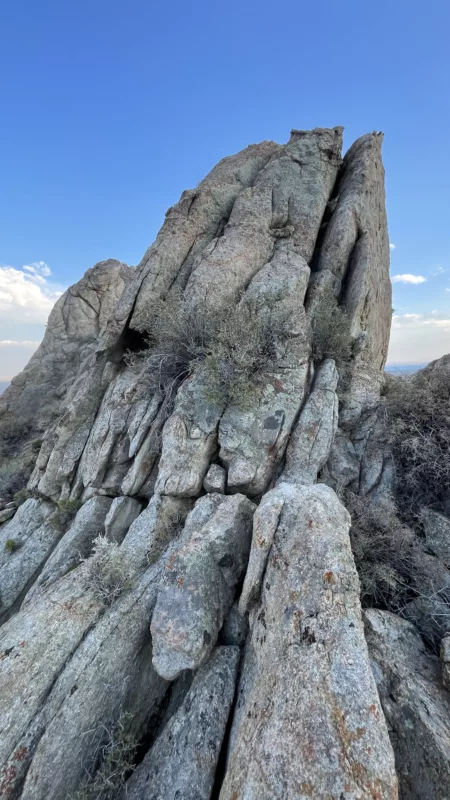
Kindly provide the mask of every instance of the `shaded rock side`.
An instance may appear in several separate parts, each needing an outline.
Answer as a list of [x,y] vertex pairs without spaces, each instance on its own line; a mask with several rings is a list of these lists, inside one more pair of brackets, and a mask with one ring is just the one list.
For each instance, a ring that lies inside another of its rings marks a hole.
[[300,487],[282,484],[264,497],[264,510],[260,507],[255,514],[254,539],[264,531],[265,520],[269,517],[274,528],[270,553],[262,584],[260,603],[254,607],[231,735],[226,773],[220,795],[221,800],[242,797],[249,799],[332,797],[395,799],[398,795],[392,750],[370,667],[361,618],[358,580],[349,543],[349,516],[332,490],[323,485]]
[[120,800],[206,800],[211,797],[219,755],[234,694],[239,655],[238,647],[217,647],[207,664],[199,668],[184,701],[168,722],[152,748],[127,783]]
[[395,755],[396,766],[402,800],[446,800],[450,795],[450,693],[442,686],[440,660],[428,652],[419,634],[412,624],[389,612],[371,609],[364,613],[368,646],[382,706],[389,728]]

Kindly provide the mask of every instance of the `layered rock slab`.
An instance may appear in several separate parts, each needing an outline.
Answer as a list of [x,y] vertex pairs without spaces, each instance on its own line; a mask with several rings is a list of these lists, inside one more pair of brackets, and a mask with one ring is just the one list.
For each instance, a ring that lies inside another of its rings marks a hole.
[[332,490],[323,485],[303,487],[282,484],[264,496],[264,511],[259,507],[255,515],[254,529],[258,537],[268,518],[274,529],[270,554],[263,581],[260,603],[255,606],[244,661],[237,705],[232,728],[226,773],[220,795],[221,800],[242,797],[247,799],[333,797],[394,799],[398,796],[393,754],[370,667],[361,618],[358,580],[348,537],[350,518]]

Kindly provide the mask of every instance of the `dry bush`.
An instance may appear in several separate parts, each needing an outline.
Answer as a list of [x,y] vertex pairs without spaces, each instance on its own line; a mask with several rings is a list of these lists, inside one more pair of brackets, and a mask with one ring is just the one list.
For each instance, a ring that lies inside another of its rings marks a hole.
[[82,505],[81,501],[73,500],[75,501],[66,500],[57,502],[57,508],[50,518],[50,521],[53,527],[61,533],[66,532],[70,526]]
[[86,582],[96,598],[106,605],[111,605],[123,592],[132,585],[132,571],[127,559],[116,542],[111,542],[105,535],[100,535],[94,540],[92,555],[86,559],[82,559],[86,567]]
[[181,297],[175,296],[162,301],[158,311],[147,324],[148,350],[140,354],[128,354],[128,362],[135,363],[140,357],[144,366],[145,379],[148,386],[155,390],[161,390],[166,398],[171,399],[184,379],[195,373],[202,373],[208,398],[214,402],[231,402],[245,408],[250,404],[257,386],[258,378],[264,369],[269,369],[276,359],[277,345],[287,337],[287,315],[265,298],[264,304],[244,299],[239,304],[230,303],[220,308],[192,307]]
[[127,779],[135,767],[135,756],[139,741],[129,732],[132,715],[124,712],[114,726],[104,725],[95,731],[95,739],[100,742],[92,756],[94,770],[89,774],[83,786],[77,791],[69,795],[68,800],[115,800],[118,796]]
[[353,340],[351,334],[351,322],[346,312],[338,304],[337,300],[332,291],[328,290],[322,296],[314,312],[312,323],[312,357],[316,362],[320,362],[327,358],[334,359],[342,380],[346,377],[349,364],[352,358],[353,346]]
[[22,490],[25,486],[29,479],[30,471],[19,458],[5,458],[4,462],[0,466],[0,497],[3,499],[12,500],[16,493]]
[[361,598],[364,604],[384,607],[396,612],[411,598],[412,586],[417,577],[418,565],[417,538],[413,532],[400,521],[393,500],[382,500],[376,502],[346,490],[344,502],[352,517],[352,521],[350,533],[352,548],[361,584]]
[[446,495],[448,500],[450,480],[450,374],[438,370],[419,373],[409,378],[388,378],[386,389],[390,439],[396,470],[396,497],[399,508],[406,519],[414,523],[418,522],[422,506],[430,507],[445,512]]

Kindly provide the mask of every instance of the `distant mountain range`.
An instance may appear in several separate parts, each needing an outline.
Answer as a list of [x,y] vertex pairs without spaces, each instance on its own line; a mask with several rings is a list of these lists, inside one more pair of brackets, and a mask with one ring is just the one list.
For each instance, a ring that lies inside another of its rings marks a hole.
[[426,366],[426,363],[422,363],[418,364],[388,364],[385,369],[388,373],[399,375],[404,374],[408,374],[416,372]]

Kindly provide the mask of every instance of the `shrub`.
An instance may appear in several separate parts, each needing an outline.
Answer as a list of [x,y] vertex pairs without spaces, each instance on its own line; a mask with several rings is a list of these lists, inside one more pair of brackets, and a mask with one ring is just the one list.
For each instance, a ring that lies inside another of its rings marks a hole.
[[22,504],[28,499],[33,496],[32,492],[25,488],[23,488],[13,494],[13,499],[19,507]]
[[115,726],[101,726],[96,733],[96,737],[100,743],[93,754],[94,769],[80,789],[76,792],[69,795],[69,800],[115,800],[118,796],[128,777],[135,768],[135,758],[138,742],[130,732],[132,717],[130,713],[122,713]]
[[393,500],[381,500],[375,503],[368,498],[357,495],[347,489],[344,502],[352,517],[350,534],[353,553],[361,584],[361,599],[364,604],[380,606],[397,612],[414,594],[413,585],[417,575],[419,562],[417,549],[419,545],[414,533],[399,520]]
[[329,357],[334,360],[340,374],[341,380],[345,380],[347,376],[347,371],[352,358],[353,344],[351,333],[351,322],[346,312],[338,304],[337,300],[332,291],[328,290],[322,296],[314,311],[312,322],[312,357],[318,363]]
[[57,508],[49,520],[55,529],[62,533],[68,530],[79,509],[80,509],[82,505],[81,501],[75,500],[74,501],[68,500],[57,502]]
[[409,378],[388,378],[386,389],[390,439],[396,470],[396,496],[399,507],[405,518],[416,525],[419,521],[421,508],[426,506],[445,511],[445,502],[449,492],[450,480],[450,375],[443,370],[421,372]]
[[264,369],[270,369],[275,360],[277,347],[288,335],[286,314],[280,310],[276,303],[265,298],[264,303],[244,299],[237,304],[229,304],[219,309],[202,307],[191,307],[183,298],[175,297],[163,301],[159,310],[147,323],[148,350],[139,354],[127,354],[128,363],[135,363],[139,358],[143,360],[145,377],[148,387],[161,390],[166,398],[172,399],[182,381],[194,373],[202,373],[208,398],[214,402],[233,402],[244,408],[249,405],[257,389],[258,379]]
[[19,458],[9,458],[0,465],[0,497],[5,499],[12,500],[15,494],[23,489],[28,481],[30,472],[23,464]]
[[105,535],[100,535],[94,540],[92,556],[83,560],[86,566],[86,572],[87,582],[95,597],[106,605],[111,605],[114,601],[123,591],[131,586],[132,572],[126,557],[117,543],[110,541]]

